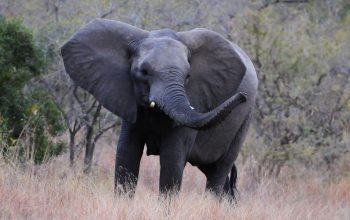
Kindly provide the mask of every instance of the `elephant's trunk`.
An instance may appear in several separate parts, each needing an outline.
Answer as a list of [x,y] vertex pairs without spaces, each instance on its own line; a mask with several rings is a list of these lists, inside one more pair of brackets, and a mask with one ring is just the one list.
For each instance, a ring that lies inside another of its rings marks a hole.
[[206,129],[215,126],[224,120],[235,107],[242,103],[246,101],[246,96],[240,93],[236,94],[214,109],[208,112],[204,113],[200,113],[196,111],[191,107],[185,92],[183,85],[179,84],[172,84],[174,85],[168,86],[166,90],[160,98],[155,97],[151,97],[151,101],[155,101],[158,107],[162,108],[162,111],[179,124],[196,129]]

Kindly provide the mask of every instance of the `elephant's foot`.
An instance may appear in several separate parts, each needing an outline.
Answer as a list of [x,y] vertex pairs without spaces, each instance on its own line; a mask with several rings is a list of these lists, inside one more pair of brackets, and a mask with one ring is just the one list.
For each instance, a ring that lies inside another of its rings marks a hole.
[[179,191],[181,186],[183,173],[184,165],[168,163],[166,162],[161,162],[161,168],[159,186],[159,190],[160,194],[165,195],[170,195],[177,194]]
[[116,168],[115,183],[115,191],[116,195],[120,196],[122,195],[126,195],[130,197],[133,197],[135,193],[137,182],[137,177],[133,174],[129,172],[124,168],[121,166],[120,166]]

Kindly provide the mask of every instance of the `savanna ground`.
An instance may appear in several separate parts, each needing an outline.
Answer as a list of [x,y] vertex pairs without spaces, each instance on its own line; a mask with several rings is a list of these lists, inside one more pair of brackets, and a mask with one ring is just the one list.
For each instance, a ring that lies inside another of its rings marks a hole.
[[162,200],[158,195],[158,184],[159,168],[158,157],[145,155],[142,160],[139,184],[134,198],[116,197],[113,192],[114,140],[102,140],[95,155],[95,165],[93,174],[88,176],[82,174],[81,167],[70,168],[67,162],[68,155],[60,155],[44,165],[20,167],[0,162],[0,219],[294,219],[350,219],[350,177],[334,178],[328,171],[284,168],[278,177],[273,177],[266,175],[257,175],[257,164],[252,158],[245,162],[238,161],[238,187],[239,193],[237,203],[233,205],[226,200],[220,201],[208,193],[204,193],[205,177],[195,168],[189,165],[186,166],[181,194],[170,201]]

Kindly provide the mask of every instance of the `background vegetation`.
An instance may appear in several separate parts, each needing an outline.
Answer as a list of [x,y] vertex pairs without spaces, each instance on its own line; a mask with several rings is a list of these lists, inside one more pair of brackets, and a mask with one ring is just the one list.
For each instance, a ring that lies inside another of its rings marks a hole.
[[[254,119],[238,161],[239,167],[246,167],[243,179],[245,192],[261,187],[267,175],[279,181],[287,172],[290,178],[322,177],[321,187],[332,186],[323,184],[338,180],[334,184],[342,183],[350,174],[350,2],[345,0],[233,0],[210,0],[196,1],[174,0],[163,1],[153,0],[85,0],[2,0],[0,4],[0,82],[0,144],[1,160],[20,162],[25,165],[29,162],[42,163],[67,149],[69,154],[67,161],[74,169],[76,160],[83,157],[85,173],[101,172],[100,166],[101,160],[93,160],[94,149],[105,147],[103,136],[114,139],[120,120],[105,110],[89,95],[75,86],[65,74],[59,51],[60,46],[80,27],[94,18],[99,17],[119,20],[149,30],[168,28],[180,31],[203,27],[217,31],[244,49],[252,59],[257,70],[260,84]],[[156,173],[151,171],[149,181],[146,176],[144,181],[156,182]],[[346,196],[345,203],[349,207],[349,194],[340,194]],[[113,174],[113,162],[107,171]],[[294,179],[283,179],[282,184]],[[113,151],[115,142],[109,146]],[[110,154],[99,153],[106,156]]]
[[52,156],[61,153],[65,145],[61,142],[56,143],[51,139],[56,136],[59,132],[64,131],[64,126],[61,120],[61,116],[53,102],[42,88],[30,83],[31,78],[38,76],[44,72],[45,64],[45,57],[43,52],[39,47],[34,40],[30,29],[23,26],[19,20],[7,20],[3,17],[0,17],[0,64],[1,68],[0,73],[0,119],[1,123],[0,132],[0,151],[5,155],[11,155],[20,160],[30,159],[35,162],[39,163]]
[[[81,26],[96,17],[100,17],[120,20],[148,30],[168,27],[178,31],[191,29],[197,27],[205,27],[220,33],[246,50],[253,60],[258,73],[260,84],[255,117],[249,141],[244,148],[242,155],[245,159],[252,155],[262,163],[271,165],[270,172],[277,174],[283,165],[297,162],[309,167],[323,165],[329,168],[343,166],[348,163],[350,143],[349,131],[350,127],[350,32],[348,28],[350,24],[350,5],[346,0],[300,1],[275,1],[269,0],[233,1],[195,1],[171,0],[166,2],[151,0],[142,1],[94,0],[83,1],[46,0],[12,1],[3,1],[0,13],[6,17],[1,20],[3,36],[8,32],[8,36],[2,39],[2,67],[1,90],[6,94],[13,95],[27,93],[38,85],[46,89],[47,93],[36,96],[42,98],[49,95],[45,108],[37,113],[44,116],[50,106],[52,111],[60,110],[70,135],[71,164],[74,160],[74,152],[79,144],[74,137],[79,131],[86,130],[82,138],[85,145],[92,145],[99,138],[87,137],[89,126],[96,137],[107,128],[114,128],[116,119],[103,110],[93,99],[74,86],[65,74],[59,51],[59,46]],[[19,115],[27,106],[21,103],[24,99],[12,97],[1,101],[3,119],[15,117],[5,129],[12,131],[12,138],[17,138],[29,116]],[[57,113],[51,112],[51,122],[56,126],[48,136],[53,136],[63,128],[58,123]],[[28,35],[29,47],[18,34],[22,32]],[[14,58],[8,57],[11,51],[20,51]],[[28,81],[36,76],[36,82],[28,86]],[[35,43],[28,29],[32,29],[35,36]],[[19,17],[23,19],[26,28],[20,25]],[[17,106],[23,110],[10,111]],[[8,112],[17,113],[12,117]],[[342,171],[347,172],[347,167],[343,167]],[[9,22],[8,31],[5,24]],[[46,75],[38,77],[41,72]],[[57,104],[56,110],[52,102]],[[32,103],[31,108],[37,107]]]

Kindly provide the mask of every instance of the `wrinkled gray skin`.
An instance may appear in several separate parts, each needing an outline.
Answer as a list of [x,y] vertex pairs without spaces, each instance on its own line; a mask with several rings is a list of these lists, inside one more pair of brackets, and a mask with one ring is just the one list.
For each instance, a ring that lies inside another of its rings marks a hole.
[[[236,169],[234,163],[246,134],[257,92],[257,77],[251,61],[241,49],[218,34],[206,29],[196,29],[184,32],[177,32],[167,29],[148,32],[120,22],[101,19],[96,19],[77,31],[61,49],[66,70],[75,83],[90,92],[108,109],[123,119],[117,151],[115,173],[115,185],[118,192],[134,193],[139,171],[140,160],[146,143],[148,155],[160,155],[160,192],[179,190],[186,161],[197,167],[207,176],[206,188],[220,195],[227,193],[232,195],[236,179]],[[155,108],[150,107],[150,102],[155,102]]]

